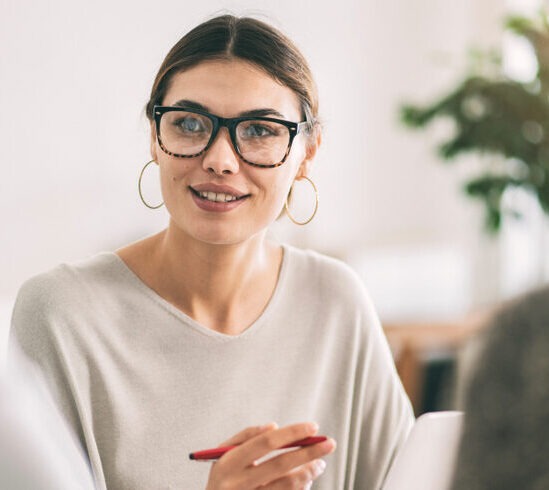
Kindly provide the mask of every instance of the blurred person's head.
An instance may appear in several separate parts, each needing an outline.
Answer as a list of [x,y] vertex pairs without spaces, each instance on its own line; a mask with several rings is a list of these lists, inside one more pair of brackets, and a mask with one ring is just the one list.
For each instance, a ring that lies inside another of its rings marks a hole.
[[484,490],[488,489],[507,490],[534,490],[549,489],[549,288],[530,294],[502,308],[494,318],[487,332],[484,345],[466,390],[464,431],[459,451],[453,490]]

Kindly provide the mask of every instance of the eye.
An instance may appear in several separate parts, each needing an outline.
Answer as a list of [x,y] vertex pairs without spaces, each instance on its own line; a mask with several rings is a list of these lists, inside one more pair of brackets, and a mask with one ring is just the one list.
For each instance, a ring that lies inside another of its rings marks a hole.
[[259,124],[254,124],[246,127],[245,134],[250,137],[258,137],[265,136],[271,134],[271,131],[266,127]]
[[198,133],[206,131],[203,121],[199,118],[191,115],[186,115],[188,116],[181,117],[175,120],[173,124],[181,131],[184,133]]
[[275,125],[271,124],[267,124],[259,122],[251,122],[247,124],[242,128],[241,135],[246,138],[263,138],[273,136],[278,136],[279,130]]

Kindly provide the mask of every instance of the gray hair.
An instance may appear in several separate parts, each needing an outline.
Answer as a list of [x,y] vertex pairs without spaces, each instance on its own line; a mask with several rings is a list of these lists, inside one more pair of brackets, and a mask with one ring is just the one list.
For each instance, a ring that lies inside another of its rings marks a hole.
[[465,424],[457,461],[456,473],[452,490],[484,490],[489,489],[508,490],[534,490],[549,489],[549,287],[531,293],[502,308],[494,318],[485,338],[485,342],[465,395]]

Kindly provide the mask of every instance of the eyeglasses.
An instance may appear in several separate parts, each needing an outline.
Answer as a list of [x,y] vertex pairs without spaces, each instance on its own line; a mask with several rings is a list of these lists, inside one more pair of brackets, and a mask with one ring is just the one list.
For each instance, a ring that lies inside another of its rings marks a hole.
[[154,106],[153,110],[156,126],[158,143],[163,151],[169,155],[180,158],[190,158],[199,156],[209,148],[215,139],[221,127],[228,129],[232,144],[236,152],[243,161],[253,166],[270,168],[277,167],[283,164],[290,152],[293,140],[308,124],[306,121],[297,123],[269,117],[255,117],[251,116],[231,118],[222,118],[204,111],[182,107],[164,106]]

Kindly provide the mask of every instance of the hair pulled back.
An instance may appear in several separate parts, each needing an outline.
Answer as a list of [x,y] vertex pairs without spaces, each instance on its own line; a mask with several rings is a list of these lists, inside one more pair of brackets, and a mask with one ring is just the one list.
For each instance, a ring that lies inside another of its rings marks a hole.
[[149,120],[153,121],[153,107],[162,103],[174,75],[191,68],[202,62],[212,60],[230,60],[237,59],[249,62],[262,70],[283,85],[293,90],[299,100],[303,117],[309,124],[309,131],[311,135],[318,124],[318,98],[316,86],[309,67],[304,57],[292,41],[275,28],[257,19],[246,17],[239,18],[232,15],[223,15],[211,19],[199,25],[190,31],[174,45],[164,60],[156,76],[146,108],[146,114]]

